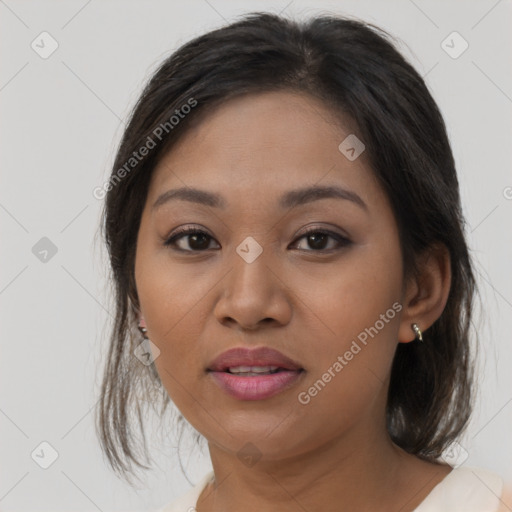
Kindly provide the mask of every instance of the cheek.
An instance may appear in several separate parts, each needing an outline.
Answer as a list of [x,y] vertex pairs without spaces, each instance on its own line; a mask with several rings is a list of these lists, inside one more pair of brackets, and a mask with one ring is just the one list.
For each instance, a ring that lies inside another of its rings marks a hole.
[[137,284],[141,306],[148,326],[148,336],[160,351],[159,357],[154,362],[161,380],[170,398],[187,418],[193,417],[201,400],[201,392],[198,386],[204,380],[205,348],[203,344],[208,343],[208,332],[205,327],[212,314],[212,294],[216,293],[216,284],[223,275],[212,268],[210,272],[201,275],[194,269],[194,265],[170,265],[169,260],[155,253],[146,259],[141,258],[140,263],[144,271],[140,272]]
[[[346,254],[337,262],[332,265],[320,265],[312,272],[304,272],[299,276],[288,276],[289,281],[295,280],[295,291],[300,299],[299,308],[308,313],[310,327],[316,324],[323,332],[323,336],[319,336],[320,332],[316,333],[319,339],[325,338],[328,346],[333,342],[328,340],[339,340],[338,348],[377,322],[379,329],[386,335],[390,334],[390,327],[397,328],[397,311],[391,307],[396,302],[400,301],[402,284],[400,251],[392,247],[386,249],[371,243]],[[382,325],[381,315],[385,315],[385,329]]]
[[[197,342],[201,337],[204,318],[204,305],[207,301],[211,286],[199,279],[191,281],[179,276],[177,271],[164,273],[158,272],[158,267],[153,267],[154,277],[145,281],[140,292],[140,299],[148,326],[148,334],[151,340],[158,346],[167,365],[174,373],[180,366],[180,362],[195,363],[194,359],[198,359],[199,348]],[[196,363],[192,368],[198,367]]]
[[344,415],[348,412],[354,414],[371,403],[380,392],[388,377],[397,343],[401,306],[401,268],[399,251],[392,248],[376,251],[374,247],[368,246],[347,257],[329,270],[329,276],[317,275],[302,286],[298,294],[308,307],[303,309],[305,315],[299,315],[303,324],[298,327],[298,332],[308,333],[308,338],[300,337],[303,360],[310,362],[308,379],[302,389],[304,393],[302,403],[308,402],[319,416],[330,413],[327,404],[339,403],[342,410],[339,414]]
[[[176,332],[185,329],[193,329],[197,323],[191,322],[191,317],[200,309],[202,301],[206,298],[217,280],[215,272],[198,273],[197,266],[192,263],[173,264],[168,248],[155,246],[155,242],[148,241],[146,245],[142,237],[137,254],[135,271],[137,290],[142,310],[148,325],[148,333],[163,347],[174,344]],[[191,336],[194,332],[184,333]]]
[[[198,300],[175,299],[166,303],[155,303],[150,315],[152,329],[151,340],[159,347],[160,355],[155,361],[156,368],[163,384],[169,396],[178,408],[188,417],[201,400],[201,395],[198,391],[198,384],[204,377],[204,353],[198,341],[203,338],[203,331],[201,322],[198,318],[197,305]],[[195,298],[195,294],[191,294],[191,299]],[[176,297],[183,297],[180,293]]]

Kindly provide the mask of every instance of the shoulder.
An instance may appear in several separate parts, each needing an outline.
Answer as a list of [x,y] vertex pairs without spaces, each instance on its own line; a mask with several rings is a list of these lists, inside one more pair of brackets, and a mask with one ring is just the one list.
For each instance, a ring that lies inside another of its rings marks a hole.
[[511,482],[507,482],[504,487],[501,499],[500,507],[498,508],[498,512],[510,512],[512,509],[512,486]]
[[[512,510],[512,488],[504,485],[503,479],[498,475],[482,468],[468,466],[454,469],[432,490],[424,501],[416,508],[413,512],[501,512]],[[154,512],[194,512],[198,498],[203,490],[213,478],[214,474],[211,470],[192,488],[173,502],[166,505]]]
[[207,485],[213,478],[214,474],[212,470],[202,477],[196,485],[174,501],[164,506],[156,511],[154,512],[194,512],[198,498]]
[[413,512],[498,512],[502,503],[501,499],[504,489],[503,479],[498,475],[485,469],[471,466],[466,466],[453,469],[438,485],[437,484],[423,502]]

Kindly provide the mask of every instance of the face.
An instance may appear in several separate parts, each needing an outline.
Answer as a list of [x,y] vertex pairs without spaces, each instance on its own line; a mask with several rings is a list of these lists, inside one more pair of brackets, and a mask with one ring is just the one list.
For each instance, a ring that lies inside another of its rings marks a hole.
[[[385,428],[384,415],[389,374],[398,339],[403,283],[402,261],[397,227],[389,202],[372,173],[364,152],[355,160],[350,149],[344,153],[338,147],[352,132],[347,120],[335,118],[330,110],[315,98],[291,92],[272,92],[231,99],[209,114],[160,161],[152,177],[138,235],[135,274],[141,312],[148,329],[148,336],[161,352],[154,362],[169,396],[192,425],[212,444],[234,454],[250,441],[268,461],[311,451],[353,431],[362,439]],[[223,353],[236,347],[248,350],[223,359]],[[277,350],[282,357],[264,349]]]

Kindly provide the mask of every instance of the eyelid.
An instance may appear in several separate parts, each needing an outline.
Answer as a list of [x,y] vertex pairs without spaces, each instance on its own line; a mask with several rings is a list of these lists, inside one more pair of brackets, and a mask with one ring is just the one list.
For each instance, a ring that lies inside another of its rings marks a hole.
[[341,233],[337,232],[330,228],[318,225],[312,225],[314,226],[309,226],[299,233],[296,238],[302,237],[309,234],[319,232],[331,235],[336,237],[349,239],[348,235]]

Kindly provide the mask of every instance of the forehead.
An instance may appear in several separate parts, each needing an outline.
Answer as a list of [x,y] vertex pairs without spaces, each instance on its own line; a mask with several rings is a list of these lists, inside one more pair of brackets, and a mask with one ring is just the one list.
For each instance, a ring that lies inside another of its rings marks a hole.
[[242,96],[226,101],[207,114],[186,133],[161,160],[153,173],[149,193],[150,199],[170,186],[198,186],[219,190],[256,191],[268,193],[274,190],[278,193],[294,184],[313,184],[325,179],[330,181],[337,180],[342,184],[355,186],[361,189],[377,186],[364,152],[352,162],[339,149],[340,144],[355,131],[350,119],[341,117],[321,101],[306,94],[284,91],[276,91]]

